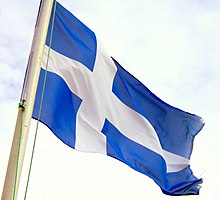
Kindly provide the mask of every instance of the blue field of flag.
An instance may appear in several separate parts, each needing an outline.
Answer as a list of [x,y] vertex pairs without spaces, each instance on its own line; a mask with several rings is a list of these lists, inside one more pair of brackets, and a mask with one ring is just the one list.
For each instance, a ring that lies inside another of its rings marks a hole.
[[[105,48],[94,33],[85,25],[58,3],[56,3],[56,11],[53,31],[52,28],[52,16],[50,23],[44,53],[42,66],[38,86],[33,115],[33,118],[37,118],[39,110],[44,78],[45,74],[47,74],[46,84],[40,121],[50,128],[53,133],[61,140],[70,147],[83,152],[95,152],[105,154],[121,161],[135,170],[152,178],[165,194],[172,195],[179,195],[198,194],[202,179],[197,179],[193,174],[190,168],[190,158],[192,151],[194,138],[204,125],[200,116],[185,112],[166,103],[156,96],[145,86],[138,80],[123,68],[117,61],[108,54]],[[49,58],[48,70],[46,70],[46,63],[50,46],[50,35],[51,31],[53,36]]]

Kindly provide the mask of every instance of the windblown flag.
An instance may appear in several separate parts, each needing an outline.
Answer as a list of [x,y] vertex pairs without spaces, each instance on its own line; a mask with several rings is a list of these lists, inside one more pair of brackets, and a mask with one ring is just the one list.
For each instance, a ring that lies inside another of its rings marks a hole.
[[164,102],[156,96],[138,80],[130,74],[115,60],[108,54],[94,33],[68,11],[58,3],[56,4],[54,27],[52,31],[52,15],[50,21],[36,97],[33,118],[37,118],[39,110],[41,96],[50,40],[51,30],[53,36],[50,52],[45,91],[40,119],[40,121],[50,128],[55,135],[66,144],[74,149],[86,152],[96,152],[105,154],[121,161],[137,171],[151,177],[160,187],[165,194],[172,195],[199,194],[199,184],[202,183],[202,179],[198,179],[192,174],[189,161],[192,150],[194,137],[201,130],[204,125],[200,117],[183,111],[173,107]]

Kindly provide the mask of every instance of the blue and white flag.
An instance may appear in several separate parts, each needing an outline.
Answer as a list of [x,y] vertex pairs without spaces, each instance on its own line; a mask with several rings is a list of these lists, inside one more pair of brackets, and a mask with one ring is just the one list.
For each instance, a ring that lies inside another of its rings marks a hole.
[[36,97],[33,118],[37,118],[39,110],[41,96],[50,40],[51,30],[53,35],[49,59],[45,90],[40,121],[50,128],[53,133],[67,145],[77,150],[85,152],[96,152],[108,155],[121,161],[137,171],[150,177],[157,183],[165,194],[172,195],[198,194],[202,179],[197,179],[193,174],[190,168],[190,157],[192,152],[194,137],[202,128],[204,124],[200,117],[183,111],[171,106],[164,102],[156,96],[144,85],[120,66],[120,64],[109,55],[94,33],[67,10],[57,3],[53,31],[52,28],[52,16],[50,21]]

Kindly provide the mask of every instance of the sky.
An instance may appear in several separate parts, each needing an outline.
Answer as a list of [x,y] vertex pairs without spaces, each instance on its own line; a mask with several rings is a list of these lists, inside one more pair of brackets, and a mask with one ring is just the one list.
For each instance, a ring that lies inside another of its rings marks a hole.
[[[196,176],[204,180],[199,196],[170,197],[163,194],[158,186],[149,178],[133,170],[124,164],[112,158],[103,155],[78,152],[68,147],[61,142],[42,124],[39,129],[35,154],[27,199],[36,200],[58,199],[97,200],[124,199],[128,200],[135,199],[193,200],[220,199],[218,179],[220,178],[220,160],[218,154],[220,150],[220,130],[219,126],[220,116],[220,94],[219,90],[220,84],[220,0],[184,0],[180,1],[174,0],[92,0],[60,0],[59,2],[68,9],[99,36],[112,56],[125,68],[149,88],[152,92],[171,105],[203,117],[206,124],[202,131],[196,136],[191,161],[191,168]],[[19,101],[26,67],[33,36],[35,22],[39,5],[39,0],[13,0],[11,1],[0,1],[0,135],[0,194],[2,190],[17,114],[17,106]],[[23,199],[36,123],[32,120],[18,198]]]

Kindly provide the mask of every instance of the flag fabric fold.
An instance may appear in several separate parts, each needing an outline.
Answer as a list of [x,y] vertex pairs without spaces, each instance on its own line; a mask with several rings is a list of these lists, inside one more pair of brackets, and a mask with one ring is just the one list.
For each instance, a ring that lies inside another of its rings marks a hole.
[[[61,5],[56,1],[56,8],[54,26],[52,31],[52,16],[50,23],[43,57],[43,61],[38,86],[33,114],[33,118],[37,119],[42,91],[45,73],[47,73],[47,77],[40,121],[50,128],[53,133],[61,140],[70,147],[83,152],[95,152],[105,154],[119,160],[139,172],[148,176],[154,180],[165,194],[172,195],[179,195],[198,194],[202,179],[197,179],[193,174],[190,168],[190,158],[192,151],[194,138],[204,125],[201,118],[196,115],[188,113],[169,105],[157,97],[144,85],[129,73],[114,59],[110,56],[93,31],[92,31]],[[49,58],[49,62],[47,72],[46,67],[51,30],[53,35]]]

